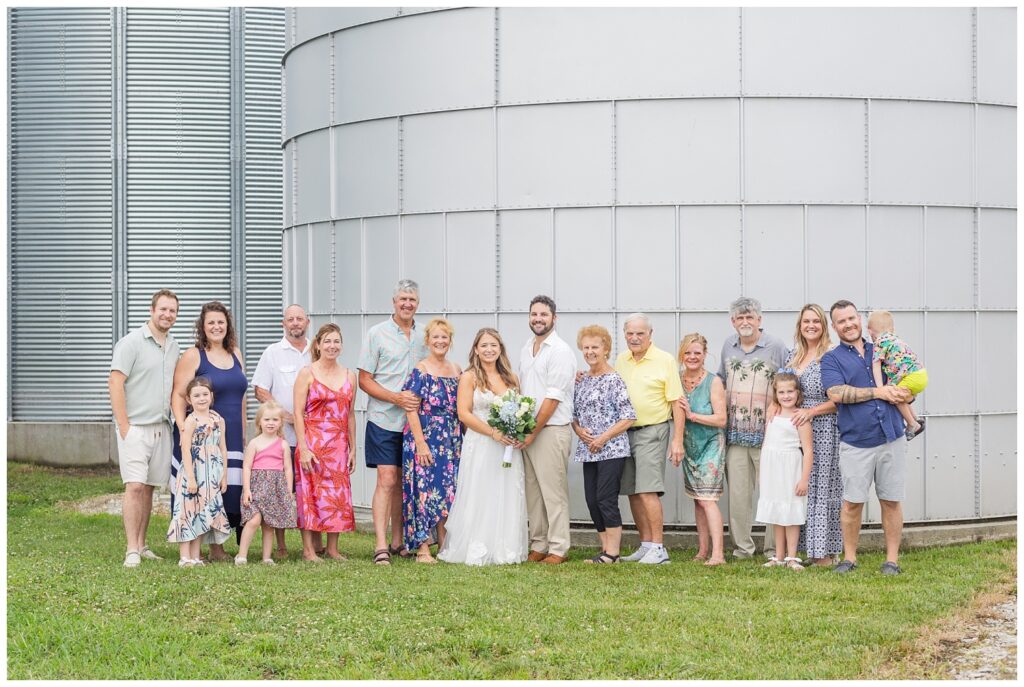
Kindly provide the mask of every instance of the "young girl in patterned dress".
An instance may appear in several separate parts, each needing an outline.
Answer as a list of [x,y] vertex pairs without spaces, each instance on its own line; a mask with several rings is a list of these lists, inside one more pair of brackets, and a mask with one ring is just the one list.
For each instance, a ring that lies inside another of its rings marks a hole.
[[180,444],[190,450],[183,451],[182,464],[175,482],[175,496],[167,539],[180,544],[180,568],[203,564],[200,558],[200,543],[204,540],[213,544],[221,544],[230,536],[230,528],[224,506],[222,494],[227,489],[225,432],[225,421],[211,409],[213,398],[212,384],[206,378],[197,377],[188,384],[185,392],[193,411],[185,420]]
[[293,477],[290,450],[283,436],[283,418],[281,406],[272,399],[259,406],[256,414],[255,423],[262,433],[248,443],[244,456],[243,466],[242,519],[244,526],[235,565],[246,564],[248,548],[257,530],[262,529],[262,562],[267,565],[275,565],[271,555],[274,542],[274,529],[296,528],[296,505],[292,491]]

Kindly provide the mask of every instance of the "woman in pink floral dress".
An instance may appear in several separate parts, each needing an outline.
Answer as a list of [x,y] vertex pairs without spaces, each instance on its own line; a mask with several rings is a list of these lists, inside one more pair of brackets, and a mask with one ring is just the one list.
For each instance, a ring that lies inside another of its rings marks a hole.
[[313,532],[328,532],[326,554],[333,559],[342,560],[346,559],[338,550],[338,534],[355,530],[350,479],[355,460],[355,423],[353,407],[355,395],[355,374],[337,363],[342,347],[341,332],[337,325],[330,323],[320,327],[311,347],[312,365],[301,370],[295,382],[295,428],[297,437],[296,494],[298,525],[302,532],[304,561],[319,561],[313,546]]

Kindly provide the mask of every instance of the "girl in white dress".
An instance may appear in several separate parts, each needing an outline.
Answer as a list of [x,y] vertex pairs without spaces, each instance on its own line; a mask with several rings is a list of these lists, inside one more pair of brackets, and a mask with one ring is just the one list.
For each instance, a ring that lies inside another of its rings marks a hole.
[[774,401],[782,410],[767,424],[760,454],[760,493],[755,520],[775,527],[776,552],[785,553],[784,561],[773,556],[763,567],[784,566],[797,571],[804,569],[797,555],[800,527],[806,520],[808,484],[813,461],[813,441],[811,423],[803,423],[799,427],[794,425],[792,419],[803,400],[798,378],[794,370],[783,368],[774,375],[773,387]]
[[497,565],[523,562],[527,556],[528,541],[524,470],[520,450],[514,450],[511,468],[502,468],[504,446],[522,447],[520,443],[489,426],[486,420],[493,399],[510,388],[519,389],[519,382],[511,368],[504,345],[497,330],[483,327],[473,341],[468,367],[460,378],[457,399],[458,417],[465,426],[455,497],[446,525],[447,535],[437,557],[443,561],[471,565]]

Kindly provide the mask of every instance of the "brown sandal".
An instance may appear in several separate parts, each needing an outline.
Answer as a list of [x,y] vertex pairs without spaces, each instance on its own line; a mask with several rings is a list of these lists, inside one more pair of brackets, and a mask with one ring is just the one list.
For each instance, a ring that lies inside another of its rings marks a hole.
[[379,549],[374,552],[374,557],[373,561],[374,565],[387,566],[391,565],[391,557],[390,552],[386,549]]

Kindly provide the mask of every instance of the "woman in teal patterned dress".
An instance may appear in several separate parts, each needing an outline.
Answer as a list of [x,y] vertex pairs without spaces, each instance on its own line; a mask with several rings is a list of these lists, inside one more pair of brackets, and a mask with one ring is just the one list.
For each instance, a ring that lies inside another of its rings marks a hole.
[[431,530],[436,528],[439,549],[445,537],[445,523],[454,500],[458,473],[458,462],[462,440],[456,401],[461,368],[446,359],[454,331],[445,319],[434,319],[425,327],[425,338],[429,356],[416,365],[402,389],[410,391],[420,397],[420,405],[417,411],[408,413],[403,439],[403,499],[404,543],[407,551],[416,551],[416,562],[436,563],[429,549]]
[[695,560],[702,560],[709,566],[725,564],[723,525],[722,515],[717,503],[723,492],[726,442],[724,429],[727,422],[726,398],[724,386],[719,377],[708,372],[704,366],[707,350],[707,339],[697,332],[684,336],[679,349],[679,360],[682,364],[681,380],[684,394],[678,401],[679,407],[685,412],[686,420],[684,443],[684,484],[687,495],[694,499],[699,545]]

